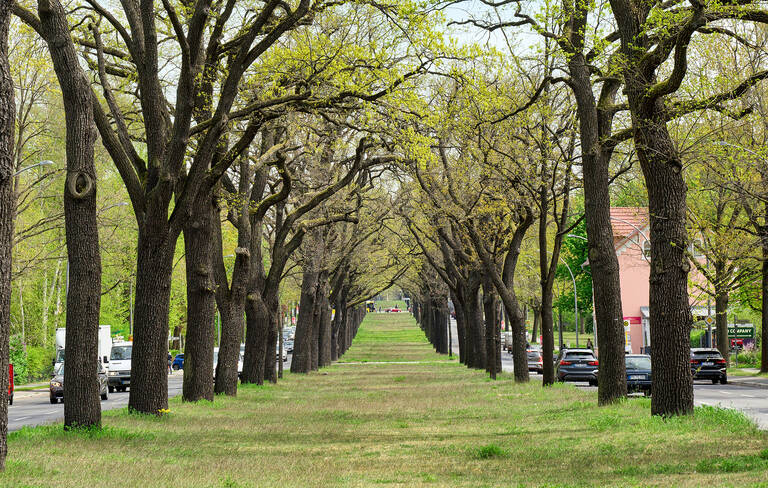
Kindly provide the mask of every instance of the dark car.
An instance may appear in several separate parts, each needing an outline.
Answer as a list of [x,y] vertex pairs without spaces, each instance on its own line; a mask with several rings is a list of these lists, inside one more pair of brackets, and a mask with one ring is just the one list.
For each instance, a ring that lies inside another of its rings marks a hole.
[[556,366],[556,377],[558,381],[587,381],[591,385],[597,385],[597,377],[598,361],[591,349],[567,349],[560,352]]
[[[51,380],[49,389],[50,397],[50,403],[55,404],[61,399],[62,403],[64,400],[64,363],[61,363],[54,373],[54,375]],[[98,379],[99,393],[102,400],[108,400],[108,385],[107,372],[99,361],[98,370]]]
[[714,385],[719,382],[722,384],[727,384],[727,363],[718,349],[710,348],[692,348],[690,356],[690,365],[692,374],[694,380],[711,380]]
[[174,370],[178,370],[183,369],[184,357],[184,355],[185,354],[181,353],[176,355],[172,363],[172,369]]
[[541,351],[537,349],[528,349],[526,353],[527,355],[528,371],[535,371],[539,373],[543,373],[543,359]]
[[625,364],[627,379],[627,391],[639,391],[643,392],[645,396],[650,396],[652,381],[651,360],[650,355],[640,354],[627,354],[625,357]]

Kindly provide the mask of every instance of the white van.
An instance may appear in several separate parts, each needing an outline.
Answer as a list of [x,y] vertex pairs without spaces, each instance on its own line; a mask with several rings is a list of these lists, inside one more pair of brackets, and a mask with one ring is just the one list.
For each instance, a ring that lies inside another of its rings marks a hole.
[[116,342],[112,344],[109,362],[108,385],[109,392],[120,391],[126,391],[130,385],[132,348],[132,342]]

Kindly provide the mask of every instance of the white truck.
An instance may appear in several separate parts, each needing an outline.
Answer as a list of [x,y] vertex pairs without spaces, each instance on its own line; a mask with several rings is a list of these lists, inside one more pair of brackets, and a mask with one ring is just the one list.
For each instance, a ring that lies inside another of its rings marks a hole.
[[132,342],[121,341],[113,343],[111,349],[108,376],[108,389],[110,393],[117,391],[125,391],[130,387],[131,370]]
[[[105,369],[108,369],[112,343],[111,334],[111,325],[100,325],[98,333],[98,357]],[[57,370],[60,364],[64,362],[65,356],[65,352],[66,328],[57,328],[55,337],[56,349],[56,353],[54,361],[54,370]]]

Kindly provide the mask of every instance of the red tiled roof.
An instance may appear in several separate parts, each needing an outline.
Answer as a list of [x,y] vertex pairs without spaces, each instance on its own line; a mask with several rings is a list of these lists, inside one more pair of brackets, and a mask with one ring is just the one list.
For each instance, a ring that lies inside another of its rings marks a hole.
[[649,212],[647,207],[611,207],[610,211],[611,223],[613,230],[614,239],[619,239],[631,236],[636,230],[633,225],[641,229],[647,225],[649,220]]

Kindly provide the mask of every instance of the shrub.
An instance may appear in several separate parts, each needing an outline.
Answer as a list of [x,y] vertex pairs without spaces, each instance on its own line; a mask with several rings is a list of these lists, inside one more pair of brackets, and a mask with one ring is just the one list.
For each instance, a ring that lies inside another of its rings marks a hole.
[[28,379],[31,381],[41,380],[50,378],[53,369],[52,362],[55,353],[50,348],[46,348],[33,346],[29,346],[27,349],[28,375]]
[[506,450],[495,444],[487,444],[489,445],[482,446],[475,449],[472,452],[473,457],[477,459],[481,459],[500,458],[506,457],[510,454]]
[[739,353],[737,357],[738,365],[741,367],[759,367],[761,362],[760,356],[759,352],[753,350]]
[[28,374],[28,369],[27,356],[24,344],[20,335],[17,334],[11,337],[9,345],[10,361],[14,367],[14,378],[16,382],[23,383],[27,382]]

